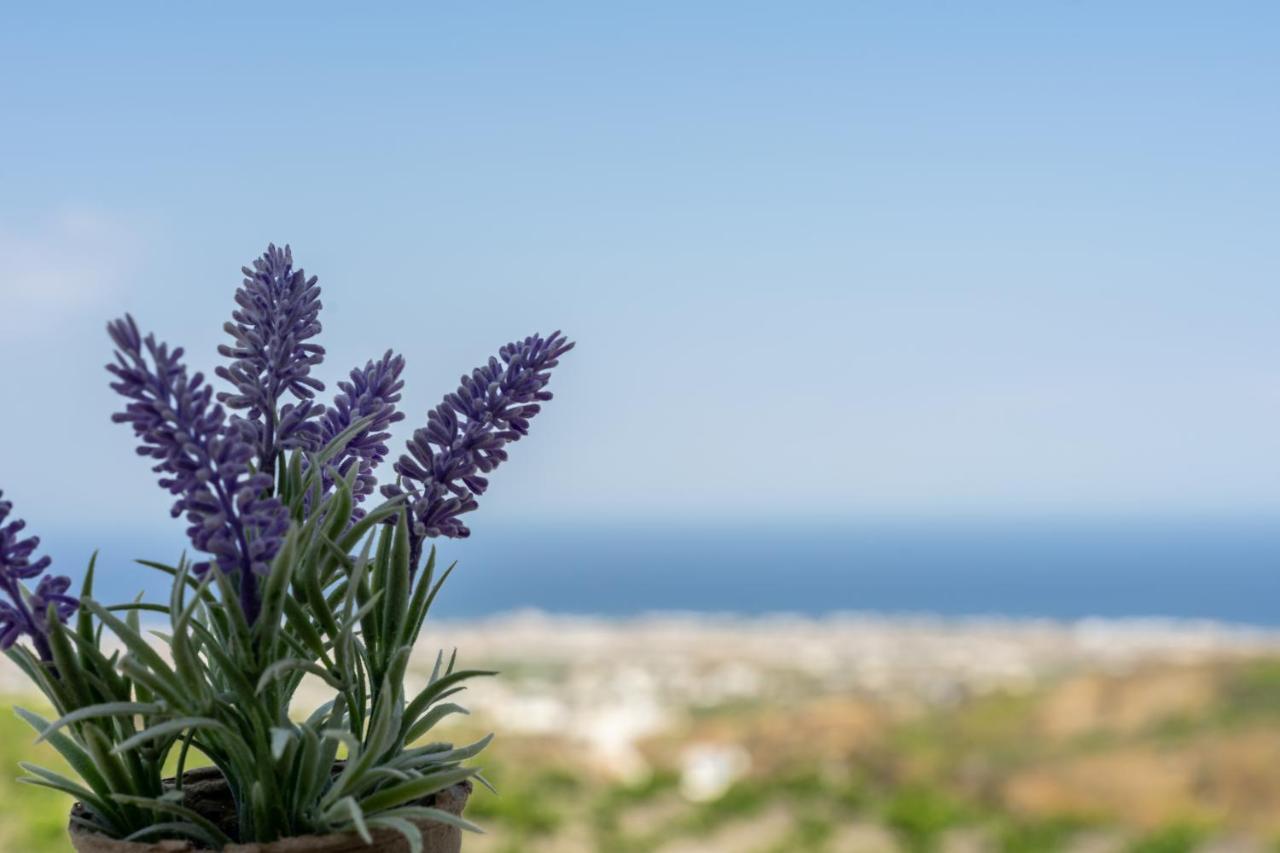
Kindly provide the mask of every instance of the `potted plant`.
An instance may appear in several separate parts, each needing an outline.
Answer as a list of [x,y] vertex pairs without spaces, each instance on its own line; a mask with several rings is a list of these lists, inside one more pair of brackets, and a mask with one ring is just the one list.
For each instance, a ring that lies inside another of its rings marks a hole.
[[[406,674],[416,637],[451,567],[442,568],[428,540],[469,536],[464,520],[488,486],[486,475],[500,465],[546,399],[549,372],[573,345],[558,333],[507,344],[431,411],[393,467],[395,478],[378,490],[375,470],[388,454],[389,427],[400,420],[403,359],[391,352],[352,371],[328,407],[315,400],[324,387],[310,372],[322,361],[317,280],[294,268],[290,249],[272,246],[245,271],[216,376],[228,383],[221,393],[184,364],[183,352],[142,334],[130,315],[108,325],[115,352],[112,387],[126,401],[113,420],[130,426],[163,485],[175,498],[172,515],[185,517],[195,556],[172,563],[138,561],[172,579],[168,602],[105,605],[95,598],[92,560],[77,598],[68,578],[49,574],[50,562],[0,499],[0,644],[44,695],[57,713],[53,719],[16,709],[72,768],[77,779],[27,764],[23,781],[63,791],[77,800],[70,817],[71,840],[78,851],[340,851],[355,850],[458,851],[467,822],[460,816],[473,782],[487,784],[471,761],[491,739],[460,746],[428,739],[439,722],[465,710],[451,700],[471,678],[492,673],[461,669],[440,655],[425,687],[407,690]],[[296,691],[309,678],[333,697],[318,707],[300,708]],[[212,767],[188,771],[194,753],[205,755]],[[144,631],[143,619],[164,622],[163,630]]]

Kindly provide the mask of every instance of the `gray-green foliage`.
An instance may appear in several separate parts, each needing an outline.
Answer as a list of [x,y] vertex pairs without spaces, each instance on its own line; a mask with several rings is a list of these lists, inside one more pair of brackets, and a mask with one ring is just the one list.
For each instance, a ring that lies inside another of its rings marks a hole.
[[[308,461],[296,453],[278,474],[278,493],[295,520],[262,585],[261,614],[249,624],[232,579],[214,569],[197,580],[184,560],[175,565],[145,564],[174,576],[170,602],[106,607],[93,598],[93,570],[87,573],[77,625],[65,627],[51,619],[52,667],[16,645],[10,654],[46,695],[60,716],[52,721],[18,711],[77,771],[78,781],[27,764],[25,781],[62,790],[89,806],[93,829],[119,838],[189,837],[216,849],[232,841],[267,841],[300,834],[355,830],[367,839],[376,827],[400,831],[417,850],[421,840],[413,820],[435,820],[475,829],[458,817],[419,804],[425,797],[467,779],[483,779],[466,763],[487,745],[489,738],[461,747],[441,742],[413,746],[444,719],[466,710],[451,700],[474,677],[492,673],[456,669],[456,656],[440,656],[424,688],[407,694],[405,680],[411,649],[450,568],[438,572],[433,549],[420,568],[413,566],[405,506],[396,498],[352,521],[354,470],[326,494],[320,472],[331,449],[363,425],[358,424]],[[234,795],[238,817],[237,839],[182,805],[181,789],[167,791],[161,780],[166,760],[176,754],[180,775],[190,749],[200,750],[223,772]],[[313,675],[333,696],[313,710],[294,706],[299,685]],[[168,629],[144,634],[139,616],[144,611],[165,614]]]

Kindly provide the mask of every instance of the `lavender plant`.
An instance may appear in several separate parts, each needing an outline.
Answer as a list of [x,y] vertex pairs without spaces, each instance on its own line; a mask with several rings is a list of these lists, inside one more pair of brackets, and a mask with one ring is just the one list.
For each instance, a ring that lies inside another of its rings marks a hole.
[[[426,687],[409,692],[404,683],[413,645],[452,565],[440,571],[430,539],[470,535],[460,517],[475,509],[492,473],[547,399],[550,371],[573,345],[558,333],[506,345],[441,401],[411,438],[376,506],[363,505],[377,490],[377,467],[389,454],[390,427],[399,421],[404,359],[391,351],[351,371],[328,407],[314,401],[324,385],[310,375],[325,353],[312,339],[319,333],[320,289],[293,264],[291,249],[272,246],[246,270],[217,375],[233,387],[219,394],[184,362],[184,353],[142,333],[129,315],[107,326],[116,354],[108,369],[125,405],[112,419],[130,426],[162,487],[174,497],[173,516],[184,516],[195,559],[139,562],[172,578],[169,601],[106,606],[94,599],[92,563],[78,600],[69,595],[70,579],[45,574],[51,561],[34,557],[39,540],[21,537],[21,521],[0,528],[0,645],[40,687],[59,713],[53,722],[19,711],[80,775],[78,782],[32,766],[25,781],[57,788],[82,801],[81,828],[115,838],[185,837],[214,850],[233,842],[268,841],[304,834],[353,831],[370,841],[373,828],[396,830],[420,851],[422,821],[472,825],[429,804],[429,796],[467,779],[485,780],[468,762],[489,743],[415,745],[462,707],[450,701],[472,678],[493,673],[461,669],[440,654]],[[193,750],[203,754],[223,773],[235,800],[235,824],[222,826],[184,804],[180,777]],[[333,696],[318,708],[297,708],[297,688],[309,676]],[[158,650],[142,631],[142,612],[166,619]],[[168,786],[161,773],[167,761],[176,760],[179,782]],[[0,525],[12,509],[0,500]],[[33,593],[22,584],[41,577]]]

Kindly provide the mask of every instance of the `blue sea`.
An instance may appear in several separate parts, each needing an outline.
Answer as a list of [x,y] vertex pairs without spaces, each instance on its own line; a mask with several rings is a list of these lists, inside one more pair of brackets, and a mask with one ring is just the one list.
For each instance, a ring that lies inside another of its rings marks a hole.
[[[437,617],[473,618],[530,607],[555,613],[627,616],[659,611],[702,612],[751,615],[782,612],[817,616],[840,612],[1069,619],[1088,617],[1166,617],[1280,626],[1280,519],[1157,520],[953,521],[849,522],[828,524],[683,526],[664,523],[559,527],[476,522],[474,539],[438,542],[442,560],[460,562],[436,606]],[[98,598],[111,601],[131,598],[143,589],[153,600],[162,594],[162,576],[128,562],[134,556],[175,560],[182,547],[179,522],[145,535],[46,536],[47,548],[63,570],[77,575],[94,546],[101,549]]]

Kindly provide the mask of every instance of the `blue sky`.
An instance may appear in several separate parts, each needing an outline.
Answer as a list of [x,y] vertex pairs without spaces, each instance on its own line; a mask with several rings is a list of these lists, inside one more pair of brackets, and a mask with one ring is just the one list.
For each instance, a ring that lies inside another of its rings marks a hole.
[[123,428],[109,424],[104,320],[127,310],[211,370],[241,266],[271,241],[287,242],[324,289],[328,382],[390,345],[409,359],[406,434],[461,374],[511,338],[562,327],[580,342],[553,382],[557,397],[497,476],[475,526],[502,518],[744,520],[897,515],[1272,513],[1280,509],[1280,242],[1274,234],[1280,187],[1280,8],[1272,4],[944,3],[417,4],[366,14],[309,4],[195,10],[170,4],[16,9],[0,12],[0,448],[0,485],[40,529],[154,526],[167,505]]

